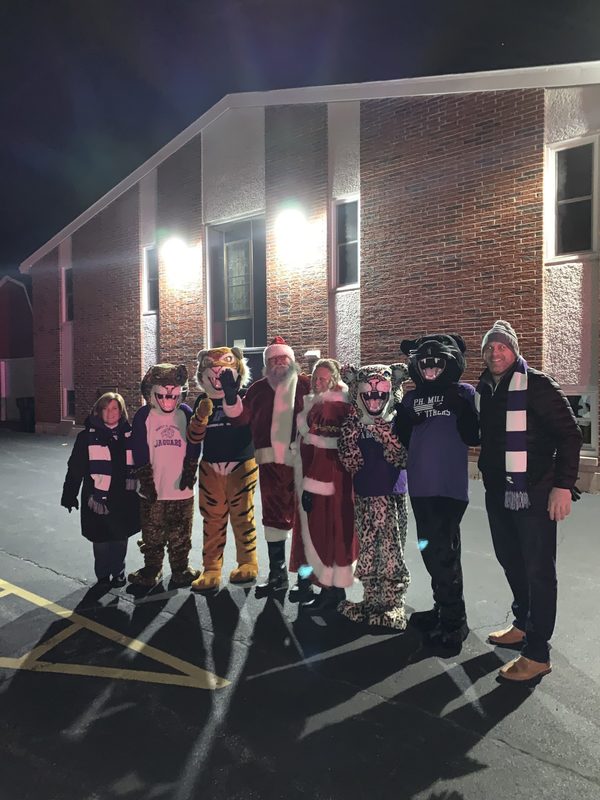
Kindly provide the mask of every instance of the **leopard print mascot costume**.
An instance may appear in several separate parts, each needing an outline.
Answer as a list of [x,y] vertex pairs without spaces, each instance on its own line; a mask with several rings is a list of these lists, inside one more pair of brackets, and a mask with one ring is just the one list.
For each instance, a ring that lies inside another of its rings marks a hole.
[[203,452],[199,470],[199,506],[203,521],[203,574],[191,584],[195,591],[216,590],[220,584],[228,521],[234,533],[238,566],[228,575],[231,583],[242,583],[255,580],[258,574],[256,530],[254,515],[254,497],[258,474],[251,433],[249,425],[234,426],[223,410],[224,393],[220,380],[221,372],[225,369],[231,370],[234,379],[241,388],[249,382],[251,376],[240,348],[219,347],[198,352],[197,381],[204,393],[198,397],[187,431],[188,441],[197,444],[203,443]]
[[339,442],[339,456],[343,465],[353,476],[356,532],[359,540],[359,555],[355,575],[361,580],[364,590],[363,601],[356,603],[346,600],[337,607],[349,620],[401,630],[406,629],[405,596],[410,577],[404,558],[407,531],[406,478],[405,472],[407,453],[394,431],[395,406],[402,398],[401,384],[408,379],[408,371],[404,364],[383,365],[376,364],[356,368],[349,366],[343,368],[342,377],[348,386],[352,409],[342,426]]

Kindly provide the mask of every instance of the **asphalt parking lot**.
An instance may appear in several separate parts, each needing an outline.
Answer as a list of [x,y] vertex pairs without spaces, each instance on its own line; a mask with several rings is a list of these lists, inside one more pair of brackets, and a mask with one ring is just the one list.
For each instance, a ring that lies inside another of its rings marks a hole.
[[[463,523],[465,589],[471,632],[459,656],[427,650],[415,629],[399,634],[364,629],[336,616],[309,618],[283,596],[257,600],[251,587],[224,586],[216,596],[206,597],[169,586],[167,567],[164,582],[150,593],[133,595],[128,587],[100,594],[93,589],[91,546],[80,536],[77,516],[60,507],[58,500],[73,439],[0,432],[0,798],[13,800],[204,799],[388,798],[396,800],[498,800],[509,797],[597,800],[600,796],[600,663],[598,657],[599,535],[600,497],[585,494],[559,532],[559,614],[552,655],[553,672],[534,688],[497,683],[497,668],[515,654],[488,646],[485,635],[508,620],[509,592],[491,550],[480,482],[471,482],[471,503]],[[413,579],[407,599],[411,610],[430,607],[428,579],[420,559],[411,518],[407,556]],[[198,513],[194,524],[193,564],[200,566],[201,528]],[[142,564],[134,539],[130,540],[129,570]],[[234,547],[230,541],[224,573],[233,567]],[[267,572],[266,545],[260,543],[261,572]]]

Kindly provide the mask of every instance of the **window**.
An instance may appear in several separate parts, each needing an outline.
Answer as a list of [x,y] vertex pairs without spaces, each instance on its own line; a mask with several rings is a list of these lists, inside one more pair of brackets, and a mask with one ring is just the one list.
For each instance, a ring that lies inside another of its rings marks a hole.
[[75,390],[66,390],[65,395],[65,417],[69,419],[75,419]]
[[593,203],[594,144],[589,143],[583,145],[560,150],[556,154],[556,255],[586,251],[593,249],[592,223]]
[[231,320],[250,317],[252,312],[251,302],[252,274],[251,243],[248,239],[241,241],[228,242],[224,243],[225,255],[226,284],[227,294],[227,319]]
[[65,321],[72,321],[74,318],[73,284],[73,277],[72,268],[64,269],[64,307]]
[[209,272],[210,338],[211,346],[232,346],[237,343],[244,348],[264,347],[266,343],[266,245],[265,222],[262,217],[223,223],[209,227],[207,233]]
[[158,254],[156,246],[144,248],[144,286],[143,309],[144,313],[156,313],[159,308],[159,281]]
[[335,241],[336,263],[336,286],[341,287],[357,285],[359,281],[359,231],[358,200],[337,202],[335,206]]
[[582,450],[594,450],[595,434],[592,416],[593,409],[595,409],[595,403],[593,397],[590,393],[582,393],[569,395],[567,397],[577,421],[583,437],[582,446]]

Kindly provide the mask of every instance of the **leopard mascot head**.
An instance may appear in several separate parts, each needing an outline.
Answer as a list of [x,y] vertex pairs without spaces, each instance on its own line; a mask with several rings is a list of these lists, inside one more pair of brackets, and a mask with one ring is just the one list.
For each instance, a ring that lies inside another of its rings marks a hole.
[[403,340],[400,346],[401,352],[409,357],[408,369],[410,376],[417,387],[425,386],[441,389],[459,381],[466,366],[465,354],[466,348],[463,338],[457,334],[432,334],[411,340]]
[[406,365],[399,363],[390,365],[376,364],[363,366],[357,368],[352,365],[347,365],[343,367],[341,372],[342,378],[349,388],[349,399],[356,409],[361,422],[367,425],[372,424],[376,418],[380,418],[388,422],[394,417],[394,405],[402,400],[402,385],[408,378],[408,371]]
[[151,366],[141,381],[141,392],[147,404],[161,414],[170,414],[174,412],[185,398],[188,390],[188,371],[184,364],[177,365],[166,363]]
[[232,370],[234,381],[240,376],[240,387],[246,386],[250,380],[250,372],[241,349],[237,347],[220,347],[200,351],[197,356],[197,366],[196,379],[198,384],[211,399],[223,399],[224,393],[221,387],[220,376],[222,370],[227,369]]

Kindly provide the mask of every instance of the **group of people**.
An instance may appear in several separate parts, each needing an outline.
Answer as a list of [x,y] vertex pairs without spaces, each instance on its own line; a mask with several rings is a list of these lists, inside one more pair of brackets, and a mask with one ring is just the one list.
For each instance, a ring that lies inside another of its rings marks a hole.
[[[253,499],[259,483],[270,570],[265,580],[256,584],[256,596],[269,596],[290,588],[285,543],[291,537],[289,568],[298,577],[288,596],[310,615],[338,611],[350,620],[402,630],[406,627],[405,599],[410,577],[404,556],[409,496],[423,562],[431,578],[433,608],[410,616],[428,644],[458,650],[468,633],[462,574],[460,524],[468,504],[468,448],[480,444],[479,467],[485,487],[486,506],[494,549],[513,593],[513,624],[488,636],[491,644],[521,649],[521,654],[500,669],[501,678],[522,683],[550,673],[549,645],[556,617],[556,523],[568,516],[576,490],[581,434],[567,399],[552,377],[529,367],[520,353],[517,335],[509,323],[499,319],[483,337],[481,352],[485,367],[476,388],[460,380],[465,367],[466,344],[459,334],[433,334],[400,343],[408,364],[341,366],[334,359],[318,359],[310,375],[301,372],[290,346],[278,336],[265,348],[263,377],[251,384],[243,353],[235,346],[199,351],[196,379],[201,391],[193,409],[184,403],[189,379],[184,365],[159,364],[149,369],[141,384],[145,404],[129,424],[123,397],[113,392],[98,398],[70,456],[61,505],[77,509],[80,486],[82,534],[93,542],[95,572],[100,586],[132,584],[151,587],[160,582],[166,548],[174,584],[203,592],[219,590],[228,522],[235,536],[237,566],[228,577],[235,584],[258,579],[257,541]],[[202,571],[189,566],[195,480],[203,523]],[[140,530],[144,566],[125,577],[126,540]],[[357,578],[364,587],[359,603],[346,598],[346,590]],[[403,384],[410,379],[414,387],[403,393]]]

